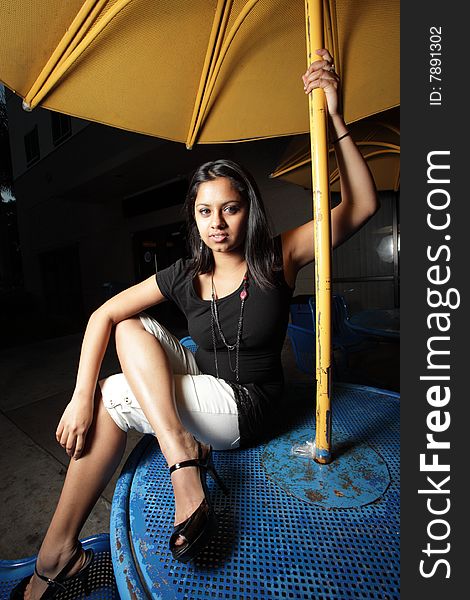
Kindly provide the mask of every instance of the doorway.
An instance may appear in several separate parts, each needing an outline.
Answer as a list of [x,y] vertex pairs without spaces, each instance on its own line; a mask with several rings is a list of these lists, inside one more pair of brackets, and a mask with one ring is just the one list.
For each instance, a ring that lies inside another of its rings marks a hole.
[[[139,282],[155,274],[157,270],[162,270],[181,258],[188,256],[186,240],[186,229],[183,220],[172,224],[152,228],[134,233],[133,246],[136,281]],[[186,319],[178,307],[171,302],[165,302],[146,311],[179,338],[188,335]]]

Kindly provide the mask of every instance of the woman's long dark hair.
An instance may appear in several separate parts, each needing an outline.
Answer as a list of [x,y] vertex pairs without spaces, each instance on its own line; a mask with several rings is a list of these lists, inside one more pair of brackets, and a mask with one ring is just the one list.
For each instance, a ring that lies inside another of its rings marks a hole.
[[229,160],[221,159],[203,164],[196,170],[191,180],[184,207],[188,231],[188,242],[192,257],[188,275],[192,278],[198,274],[207,273],[214,269],[213,252],[203,243],[201,249],[201,241],[195,219],[195,202],[200,184],[222,177],[229,179],[233,187],[247,203],[249,209],[244,252],[249,275],[254,282],[263,289],[272,288],[275,284],[275,271],[279,271],[280,267],[277,258],[271,230],[258,187],[252,177],[238,164]]

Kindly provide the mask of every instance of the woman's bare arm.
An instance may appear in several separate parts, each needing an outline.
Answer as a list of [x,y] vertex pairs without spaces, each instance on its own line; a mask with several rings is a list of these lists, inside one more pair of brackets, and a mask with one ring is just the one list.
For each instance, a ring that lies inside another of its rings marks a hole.
[[[332,246],[336,247],[347,239],[365,223],[380,208],[375,185],[369,169],[362,155],[349,134],[342,138],[348,131],[342,116],[338,111],[338,92],[339,78],[331,69],[332,57],[325,49],[318,52],[324,59],[317,61],[310,66],[303,78],[306,93],[310,93],[313,89],[320,87],[324,89],[327,101],[330,124],[330,132],[332,140],[338,140],[334,145],[340,177],[341,201],[331,212]],[[299,269],[314,260],[314,224],[313,220],[301,226],[282,233],[283,253],[289,264],[289,269],[294,277]]]
[[123,320],[139,313],[149,307],[165,300],[156,283],[155,276],[152,276],[142,282],[127,289],[113,297],[98,308],[91,316],[88,322],[83,341],[75,389],[89,398],[94,392],[100,368],[110,337],[112,327]]
[[79,458],[84,448],[85,438],[92,421],[95,390],[102,362],[110,337],[113,326],[123,320],[139,313],[149,307],[165,300],[155,280],[155,276],[152,276],[142,282],[118,294],[99,307],[90,317],[85,333],[82,345],[75,389],[70,402],[67,406],[56,430],[57,441],[66,449],[68,455],[76,459]]

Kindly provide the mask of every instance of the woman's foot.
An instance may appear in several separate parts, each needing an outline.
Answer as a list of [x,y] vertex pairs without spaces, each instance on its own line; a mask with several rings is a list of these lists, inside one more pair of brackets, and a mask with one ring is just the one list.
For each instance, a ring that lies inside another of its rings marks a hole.
[[[41,548],[37,561],[36,566],[38,573],[46,577],[53,579],[62,571],[69,561],[73,559],[75,553],[77,557],[67,573],[67,579],[81,570],[86,560],[86,556],[85,551],[80,547],[75,546],[73,547],[65,547],[59,552],[49,552],[45,549]],[[25,590],[24,596],[24,600],[37,600],[41,598],[48,586],[49,585],[34,574],[33,575]]]
[[[174,470],[171,476],[175,500],[175,516],[174,525],[176,526],[187,520],[196,510],[201,504],[205,496],[202,486],[198,467],[185,467],[187,468]],[[199,444],[190,434],[184,441],[184,445],[180,449],[165,453],[166,460],[170,466],[176,463],[180,463],[187,460],[202,458],[206,457],[209,451],[209,447],[201,444],[201,452],[202,456],[199,456]],[[180,545],[186,542],[180,535],[174,545]]]

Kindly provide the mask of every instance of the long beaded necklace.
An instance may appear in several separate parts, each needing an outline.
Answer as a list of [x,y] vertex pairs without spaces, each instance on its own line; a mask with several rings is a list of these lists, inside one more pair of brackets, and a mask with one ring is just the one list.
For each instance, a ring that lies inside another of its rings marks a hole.
[[[216,329],[221,340],[227,349],[230,370],[235,374],[236,381],[239,381],[239,351],[243,322],[243,314],[245,301],[248,296],[248,275],[246,272],[243,279],[243,288],[240,294],[241,303],[237,331],[236,340],[234,344],[228,344],[225,336],[221,328],[216,300],[216,292],[212,273],[211,278],[211,284],[212,288],[211,301],[211,328],[213,344],[215,365],[216,373],[216,377],[219,378],[217,354],[216,333]],[[232,365],[231,352],[235,349],[235,370]]]

